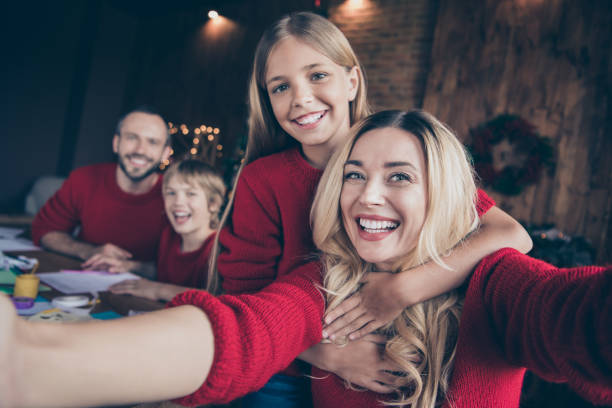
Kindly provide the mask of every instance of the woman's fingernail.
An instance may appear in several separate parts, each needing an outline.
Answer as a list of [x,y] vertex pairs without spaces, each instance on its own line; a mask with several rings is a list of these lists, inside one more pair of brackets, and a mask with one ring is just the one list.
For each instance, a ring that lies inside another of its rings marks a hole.
[[328,337],[328,333],[325,331],[323,331],[322,334],[323,338],[327,338]]

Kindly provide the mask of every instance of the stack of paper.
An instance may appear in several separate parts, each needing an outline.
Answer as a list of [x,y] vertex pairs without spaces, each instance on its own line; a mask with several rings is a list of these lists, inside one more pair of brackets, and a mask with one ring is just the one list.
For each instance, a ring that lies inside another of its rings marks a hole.
[[41,281],[63,293],[68,294],[88,293],[105,291],[114,284],[129,279],[140,279],[140,277],[131,273],[123,273],[115,274],[106,272],[94,271],[60,271],[62,272],[44,273],[36,274],[40,277]]

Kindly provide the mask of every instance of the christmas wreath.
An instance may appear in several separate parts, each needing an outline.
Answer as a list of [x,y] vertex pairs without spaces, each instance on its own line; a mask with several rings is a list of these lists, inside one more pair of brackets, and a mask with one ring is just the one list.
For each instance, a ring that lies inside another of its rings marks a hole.
[[[525,187],[538,181],[544,168],[548,168],[550,172],[554,168],[553,149],[548,139],[538,134],[532,124],[516,115],[505,114],[498,116],[482,125],[470,130],[471,140],[469,148],[473,158],[476,171],[485,186],[489,186],[494,190],[506,195],[519,195]],[[500,166],[495,160],[494,149],[503,142],[511,147],[515,162]]]

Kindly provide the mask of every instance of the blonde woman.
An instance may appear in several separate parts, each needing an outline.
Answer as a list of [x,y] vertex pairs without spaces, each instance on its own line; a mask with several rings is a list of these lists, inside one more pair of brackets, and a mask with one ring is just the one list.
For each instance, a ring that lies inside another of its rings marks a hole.
[[[450,292],[407,308],[393,322],[378,330],[384,338],[384,357],[398,367],[387,382],[396,384],[394,397],[347,390],[341,379],[313,368],[313,394],[315,407],[372,407],[386,404],[417,407],[451,406],[458,407],[517,407],[525,366],[548,379],[567,381],[587,397],[599,402],[612,402],[610,330],[612,322],[611,269],[590,267],[564,271],[509,249],[503,249],[484,259],[478,266],[468,287]],[[448,128],[430,115],[422,112],[385,111],[373,115],[355,127],[350,141],[332,159],[322,178],[312,209],[314,241],[323,254],[327,308],[331,309],[359,291],[361,282],[379,271],[398,273],[430,261],[445,267],[448,255],[461,246],[479,224],[475,206],[476,188],[470,164],[462,145]]]

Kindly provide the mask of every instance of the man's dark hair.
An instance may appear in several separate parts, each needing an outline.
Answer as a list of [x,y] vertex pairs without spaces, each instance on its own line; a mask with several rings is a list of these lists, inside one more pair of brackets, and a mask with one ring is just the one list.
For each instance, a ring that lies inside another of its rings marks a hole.
[[117,123],[115,130],[115,135],[120,135],[121,130],[124,121],[127,116],[133,113],[143,113],[158,116],[164,122],[167,136],[166,141],[166,145],[171,145],[171,137],[168,126],[166,121],[159,111],[151,106],[145,105],[140,105],[124,114],[120,117]]

